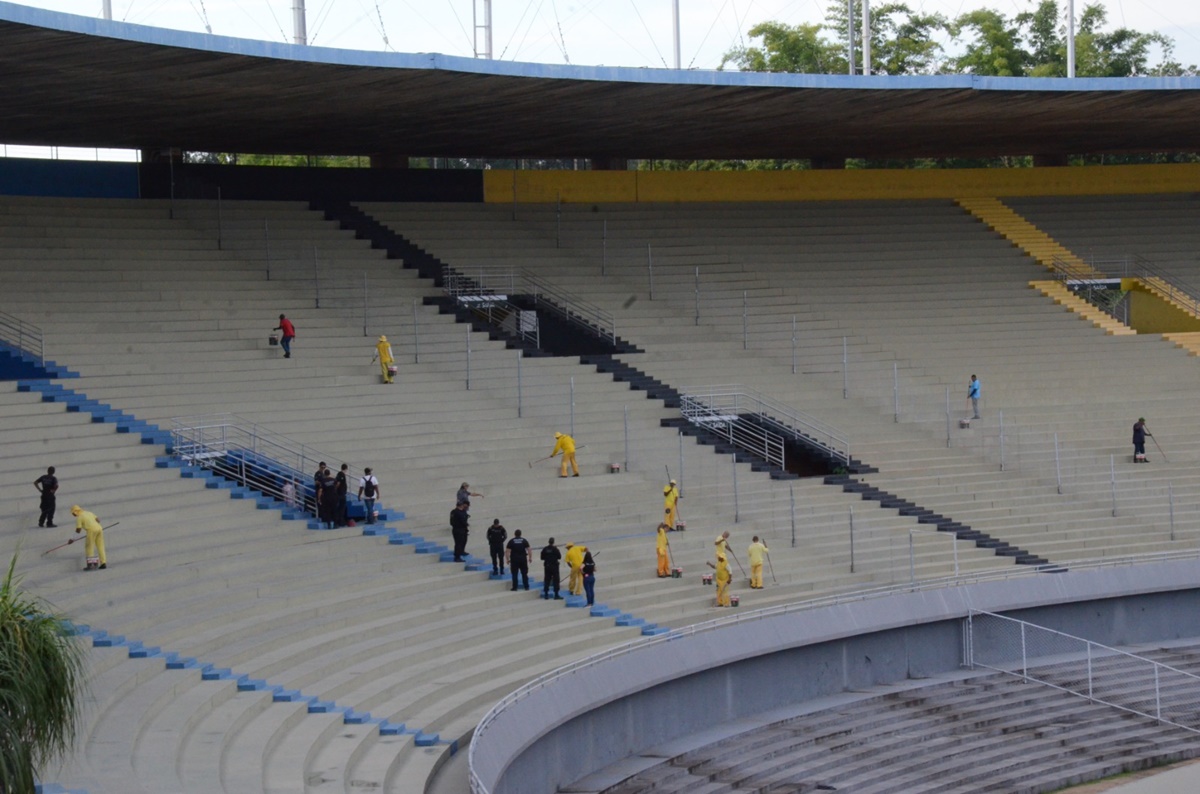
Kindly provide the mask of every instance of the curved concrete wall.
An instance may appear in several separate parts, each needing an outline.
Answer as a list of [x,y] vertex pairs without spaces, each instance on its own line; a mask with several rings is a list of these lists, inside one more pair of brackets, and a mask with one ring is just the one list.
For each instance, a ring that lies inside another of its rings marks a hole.
[[1200,561],[1193,560],[1071,573],[1053,574],[891,596],[755,619],[748,614],[737,624],[645,645],[592,666],[574,670],[532,690],[498,714],[484,732],[476,734],[473,750],[474,772],[494,794],[544,794],[621,759],[668,740],[699,732],[716,721],[738,718],[840,692],[956,670],[962,665],[962,620],[971,609],[999,612],[1109,645],[1123,645],[1200,636]]

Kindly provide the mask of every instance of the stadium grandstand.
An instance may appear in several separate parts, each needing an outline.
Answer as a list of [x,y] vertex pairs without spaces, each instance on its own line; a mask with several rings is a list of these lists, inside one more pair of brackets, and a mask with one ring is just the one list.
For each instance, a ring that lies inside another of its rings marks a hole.
[[[1198,78],[1095,80],[841,77],[546,66],[332,50],[201,36],[0,4],[0,140],[14,144],[134,148],[139,163],[0,160],[0,483],[0,552],[16,556],[22,586],[50,600],[88,650],[82,731],[72,752],[39,771],[44,794],[386,792],[401,794],[593,792],[1042,792],[1200,756],[1200,365],[1200,283],[1196,279],[1198,164],[1065,167],[1067,155],[1200,150]],[[543,600],[539,551],[549,538],[590,548],[597,564],[596,599]],[[1036,168],[847,171],[846,157],[1034,155]],[[758,157],[804,157],[816,168],[789,172],[664,172],[627,169],[636,158]],[[195,151],[360,154],[371,168],[229,167],[188,161]],[[533,542],[530,591],[493,572],[483,533],[494,517]],[[586,158],[583,171],[407,169],[409,157]],[[329,529],[316,515],[315,469],[348,463],[350,525]],[[107,527],[107,567],[86,573],[69,515],[72,504],[95,512]],[[671,576],[655,576],[655,532],[671,480],[681,487],[678,529],[668,534]],[[455,563],[448,517],[464,480],[473,491],[467,558]],[[729,530],[734,607],[714,607],[714,538]],[[56,467],[58,529],[40,527],[35,477]],[[749,588],[746,551],[754,535],[770,547],[764,589]],[[560,478],[554,434],[575,438],[582,476]],[[381,483],[375,522],[356,492],[368,466]],[[1135,465],[1130,428],[1143,416],[1151,432],[1146,465]],[[398,373],[387,385],[374,358],[380,336],[390,341]],[[281,314],[296,324],[289,358],[273,343]]]

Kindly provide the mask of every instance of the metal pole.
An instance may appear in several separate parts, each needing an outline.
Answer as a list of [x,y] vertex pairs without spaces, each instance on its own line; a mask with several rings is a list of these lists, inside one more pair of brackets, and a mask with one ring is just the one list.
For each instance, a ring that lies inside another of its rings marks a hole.
[[223,223],[222,200],[222,192],[219,186],[217,188],[217,210],[218,232],[218,250],[223,250]]
[[112,4],[111,0],[103,0],[102,11],[103,19],[111,21],[112,19]]
[[169,218],[173,220],[174,216],[175,188],[174,161],[174,148],[168,148],[168,155],[170,182],[170,195]]
[[569,407],[570,415],[570,432],[573,437],[575,433],[574,417],[575,409],[575,394],[574,379],[572,375],[570,378],[570,403]]
[[740,514],[738,497],[737,474],[737,462],[736,455],[731,455],[733,492],[735,513],[734,522],[739,524]]
[[1003,412],[1002,409],[999,413],[999,434],[998,438],[1000,461],[1000,470],[1005,471],[1005,443]]
[[271,281],[271,252],[269,234],[269,221],[264,217],[264,242],[266,257],[266,270],[267,280]]
[[915,586],[915,560],[914,537],[914,531],[909,529],[909,552],[910,574],[910,585]]
[[870,6],[869,0],[862,0],[862,75],[870,75],[872,70],[871,39],[871,29]]
[[791,547],[795,549],[796,543],[796,526],[795,505],[794,486],[789,483],[790,514],[791,530]]
[[843,397],[844,399],[848,398],[848,344],[847,339],[844,335],[843,340]]
[[304,0],[295,0],[294,10],[294,43],[300,45],[307,45],[305,4]]
[[1092,644],[1089,640],[1086,645],[1087,651],[1087,671],[1088,693],[1088,697],[1090,700],[1093,696],[1093,678],[1092,655]]
[[854,530],[854,517],[853,506],[849,506],[849,529],[850,551],[850,572],[855,573],[855,553]]
[[673,35],[674,51],[674,67],[677,71],[681,69],[681,48],[680,25],[679,0],[673,0],[672,9]]
[[649,285],[649,298],[652,302],[654,298],[654,285],[653,274],[652,253],[651,244],[647,243],[647,261]]
[[797,371],[797,346],[796,323],[796,316],[793,314],[792,323],[792,334],[791,338],[792,352],[792,374],[795,375]]
[[418,299],[413,299],[413,336],[414,358],[414,363],[419,363],[419,336],[418,313]]
[[1173,541],[1176,539],[1175,532],[1175,516],[1173,494],[1173,487],[1171,482],[1169,480],[1168,485],[1169,515],[1170,519],[1170,540]]
[[314,245],[313,252],[314,276],[314,286],[315,308],[320,308],[319,270],[318,263],[317,250]]
[[954,569],[955,577],[959,577],[959,565],[958,546],[957,548],[958,541],[957,534],[951,534],[954,562]]
[[699,279],[699,267],[695,268],[694,282],[695,304],[695,313],[694,324],[698,326],[700,318],[700,302]]
[[604,219],[602,223],[602,264],[601,275],[606,276],[607,250],[607,219]]
[[364,337],[368,336],[369,295],[368,286],[368,277],[366,271],[363,272],[363,293],[364,297],[363,306],[363,333]]
[[1067,25],[1067,78],[1075,78],[1075,64],[1076,60],[1075,37],[1074,0],[1068,0]]
[[946,445],[948,449],[951,445],[951,436],[950,393],[948,385],[945,389],[945,413],[946,435]]
[[629,466],[629,410],[628,405],[624,405],[624,448],[625,452],[624,457],[624,470],[628,472]]
[[1059,444],[1057,431],[1054,434],[1054,446],[1056,470],[1057,493],[1062,494],[1062,487],[1061,468]]
[[898,377],[898,363],[893,363],[893,387],[894,409],[894,422],[898,423],[899,417],[899,400]]
[[523,405],[522,400],[523,396],[522,367],[522,354],[520,350],[516,351],[517,362],[517,392],[518,414],[518,418],[521,418],[523,414]]
[[1026,623],[1022,622],[1019,624],[1020,628],[1022,671],[1022,676],[1027,680],[1028,677],[1027,672],[1028,668],[1027,659],[1026,632]]
[[747,291],[743,290],[743,349],[748,349],[747,328]]
[[849,75],[853,76],[855,72],[854,41],[853,42],[854,30],[854,17],[853,0],[847,0],[847,20],[848,24],[847,31],[847,55]]
[[557,195],[556,220],[556,248],[561,248],[561,209],[562,205],[561,196],[561,191]]
[[471,390],[471,327],[468,325],[466,329],[466,389]]
[[677,434],[678,438],[679,456],[679,467],[678,488],[679,496],[683,497],[684,467],[684,436],[681,429]]
[[1110,455],[1110,477],[1112,500],[1112,509],[1111,513],[1114,518],[1117,514],[1117,496],[1115,480],[1115,455]]

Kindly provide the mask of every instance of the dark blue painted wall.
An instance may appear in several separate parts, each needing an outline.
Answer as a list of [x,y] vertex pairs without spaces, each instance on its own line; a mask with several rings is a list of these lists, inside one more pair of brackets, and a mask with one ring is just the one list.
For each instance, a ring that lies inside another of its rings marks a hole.
[[34,196],[116,198],[137,198],[139,194],[138,163],[126,163],[0,158],[0,194]]

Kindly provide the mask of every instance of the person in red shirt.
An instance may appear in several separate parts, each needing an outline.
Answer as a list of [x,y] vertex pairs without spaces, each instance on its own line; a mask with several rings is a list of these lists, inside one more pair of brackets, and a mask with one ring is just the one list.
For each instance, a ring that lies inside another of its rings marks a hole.
[[294,325],[283,313],[279,317],[280,325],[274,329],[282,332],[280,342],[286,358],[290,358],[290,344],[295,335]]

